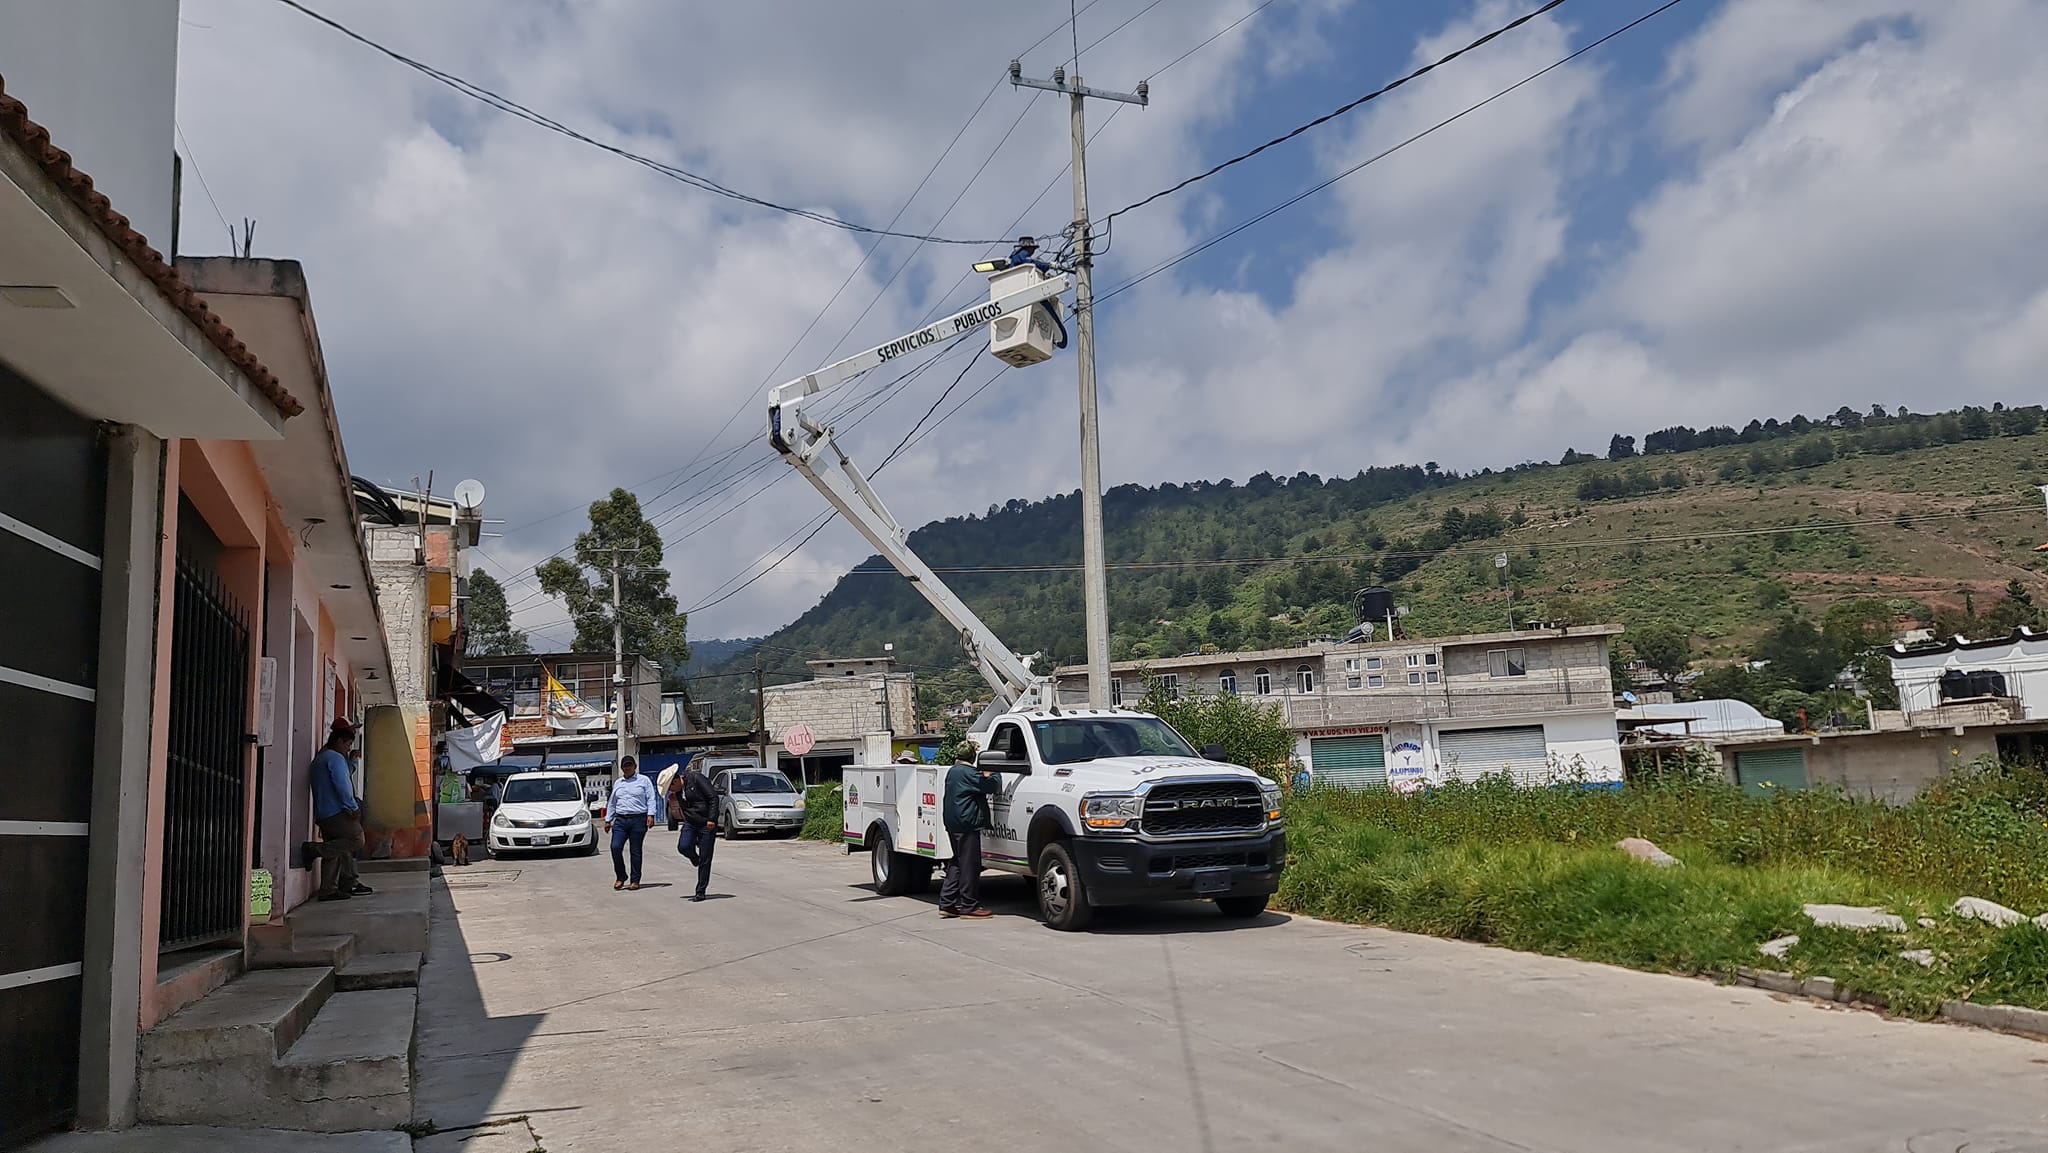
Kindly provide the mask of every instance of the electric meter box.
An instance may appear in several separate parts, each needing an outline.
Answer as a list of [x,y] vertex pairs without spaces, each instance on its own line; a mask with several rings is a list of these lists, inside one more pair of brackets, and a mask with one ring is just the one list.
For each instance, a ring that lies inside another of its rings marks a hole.
[[[1060,335],[1061,299],[1053,297],[1019,312],[1009,313],[994,320],[991,325],[991,353],[1016,368],[1036,364],[1051,358]],[[1044,276],[1035,266],[1023,265],[990,276],[991,300],[997,300],[1038,284]]]

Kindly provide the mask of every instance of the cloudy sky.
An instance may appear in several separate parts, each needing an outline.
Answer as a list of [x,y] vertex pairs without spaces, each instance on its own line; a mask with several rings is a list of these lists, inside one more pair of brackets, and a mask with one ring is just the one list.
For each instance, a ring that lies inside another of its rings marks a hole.
[[[1432,460],[1463,469],[1604,448],[1608,434],[1856,407],[2039,401],[2048,342],[2048,149],[2045,0],[1691,0],[1276,216],[1120,293],[1153,267],[1522,79],[1651,10],[1660,0],[1575,0],[1388,97],[1118,222],[1098,281],[1106,480],[1113,485]],[[711,195],[476,103],[272,0],[183,0],[178,124],[212,198],[186,180],[184,250],[226,251],[221,217],[257,219],[256,252],[306,263],[354,470],[382,482],[479,477],[504,535],[484,550],[542,648],[570,632],[524,573],[572,538],[590,499],[633,486],[664,530],[678,598],[694,607],[757,571],[826,507],[764,444],[766,387],[973,301],[972,247],[873,239]],[[1058,231],[1070,217],[1065,104],[1003,82],[1012,56],[1041,76],[1073,54],[1066,0],[672,3],[661,0],[307,0],[389,47],[511,97],[570,127],[764,198],[904,231],[971,239]],[[1094,0],[1080,12],[1081,69],[1090,85],[1128,90],[1150,76],[1152,107],[1091,106],[1090,196],[1098,217],[1342,103],[1536,6],[1536,0]],[[846,438],[857,460],[877,464],[952,385],[928,430],[877,483],[907,524],[1075,487],[1078,477],[1072,359],[1006,375],[983,351],[961,349],[906,381],[881,372],[849,389]],[[801,612],[870,549],[836,522],[764,578],[692,619],[696,637],[767,631]]]

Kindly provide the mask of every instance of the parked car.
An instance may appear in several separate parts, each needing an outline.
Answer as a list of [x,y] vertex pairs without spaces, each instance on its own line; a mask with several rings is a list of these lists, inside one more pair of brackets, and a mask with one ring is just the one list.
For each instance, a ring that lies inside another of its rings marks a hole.
[[767,832],[792,835],[802,828],[807,816],[804,794],[781,771],[751,765],[717,770],[713,784],[721,799],[721,823],[729,840],[747,832]]
[[488,830],[489,846],[494,856],[505,853],[558,848],[580,849],[585,856],[596,852],[599,842],[580,778],[572,772],[541,772],[519,773],[507,778],[500,789],[500,802]]

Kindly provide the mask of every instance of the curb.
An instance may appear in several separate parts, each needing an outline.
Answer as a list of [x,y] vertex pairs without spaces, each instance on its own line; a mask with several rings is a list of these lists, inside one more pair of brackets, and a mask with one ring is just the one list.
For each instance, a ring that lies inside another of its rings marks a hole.
[[[1890,1007],[1882,996],[1842,988],[1832,977],[1802,977],[1792,973],[1743,967],[1736,970],[1734,980],[1736,984],[1809,999],[1885,1011]],[[1990,1005],[1958,1001],[1944,1001],[1936,1016],[1949,1021],[2048,1041],[2048,1011],[2008,1005]]]

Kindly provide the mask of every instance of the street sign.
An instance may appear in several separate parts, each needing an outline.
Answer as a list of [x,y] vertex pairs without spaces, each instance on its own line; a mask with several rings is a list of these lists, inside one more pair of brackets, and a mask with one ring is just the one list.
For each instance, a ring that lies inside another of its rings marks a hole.
[[800,724],[785,730],[783,737],[783,743],[788,752],[799,757],[807,754],[816,746],[816,733],[807,725]]

